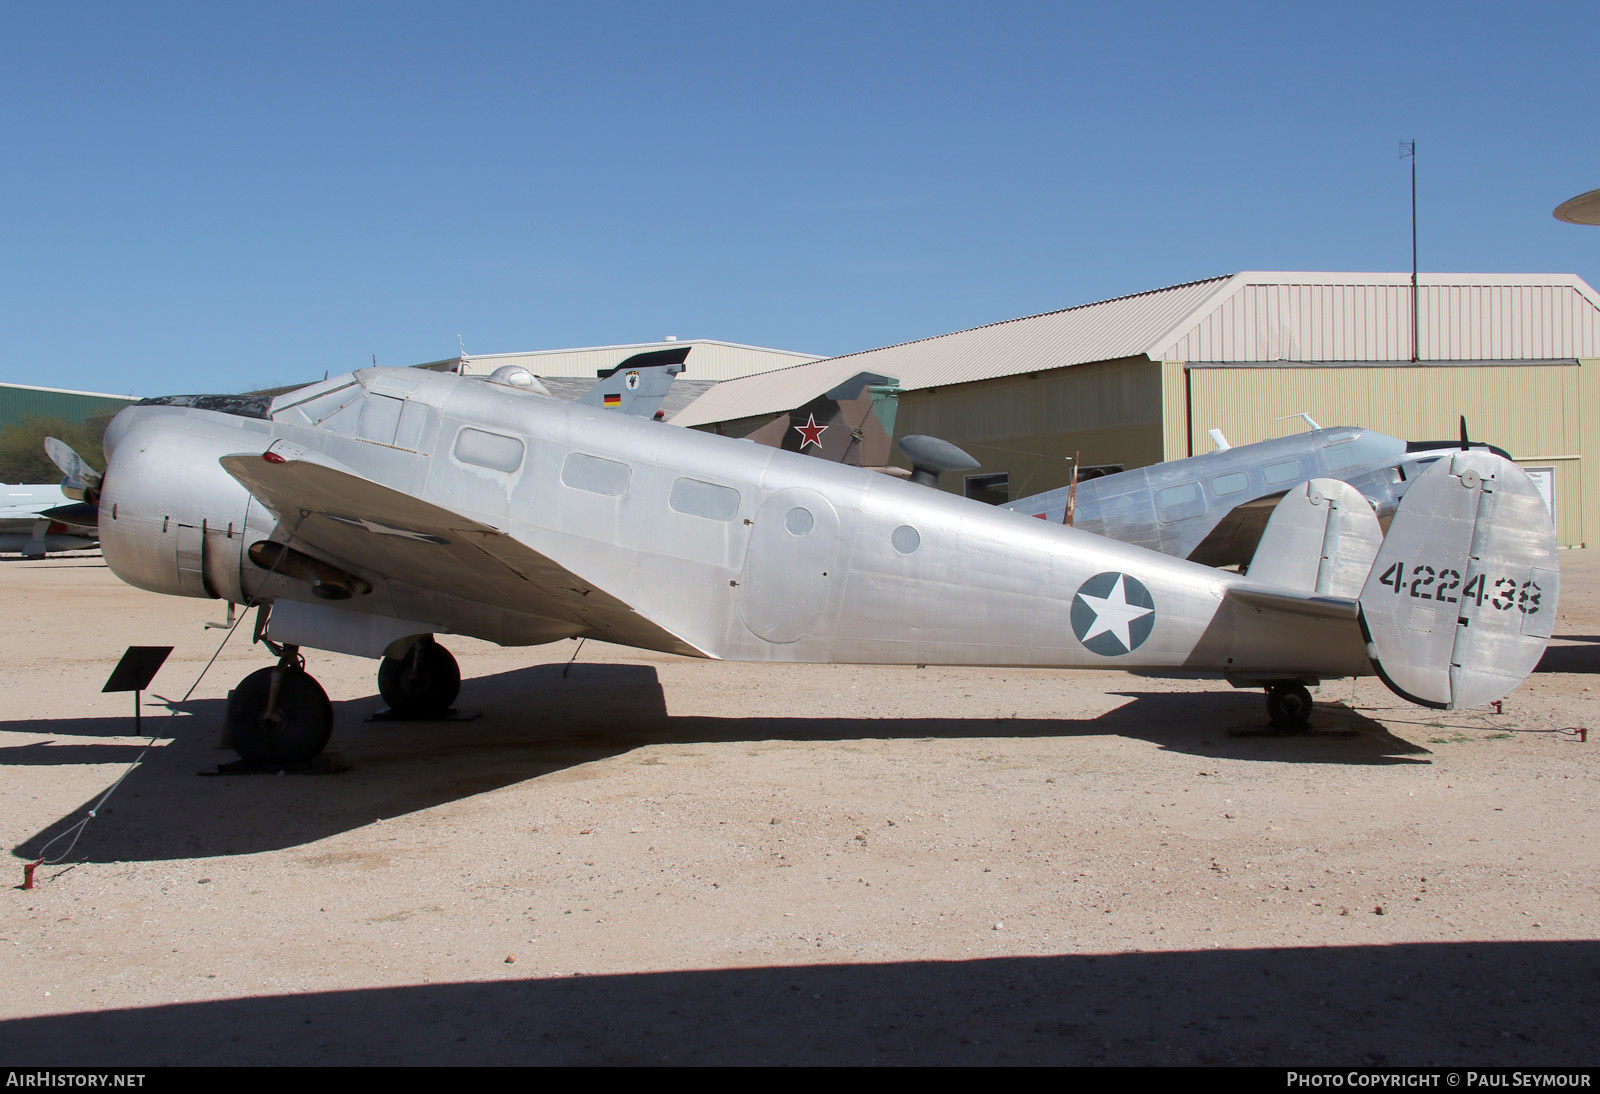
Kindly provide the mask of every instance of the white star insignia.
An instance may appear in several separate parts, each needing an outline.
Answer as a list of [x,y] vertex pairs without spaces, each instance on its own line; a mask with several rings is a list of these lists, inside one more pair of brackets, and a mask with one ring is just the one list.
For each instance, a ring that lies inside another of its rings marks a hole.
[[1114,585],[1105,598],[1095,597],[1081,592],[1077,594],[1095,614],[1095,620],[1080,640],[1086,643],[1101,633],[1110,633],[1120,641],[1125,649],[1132,649],[1133,645],[1129,630],[1130,623],[1152,613],[1154,609],[1131,604],[1126,601],[1123,576],[1119,575]]
[[329,513],[324,515],[329,519],[381,535],[434,544],[447,544],[448,540],[430,533],[392,526],[365,518],[351,517]]

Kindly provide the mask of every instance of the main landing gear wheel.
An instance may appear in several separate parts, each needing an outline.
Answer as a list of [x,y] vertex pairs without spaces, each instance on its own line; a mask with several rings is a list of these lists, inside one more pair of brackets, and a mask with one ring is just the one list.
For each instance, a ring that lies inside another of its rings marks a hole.
[[1270,722],[1277,728],[1290,730],[1303,730],[1307,725],[1314,705],[1312,695],[1305,686],[1297,683],[1282,683],[1268,686],[1266,690],[1267,704]]
[[379,692],[396,718],[411,720],[439,719],[447,716],[459,692],[460,686],[460,668],[449,651],[429,636],[416,642],[406,656],[401,658],[384,658],[378,673]]
[[330,737],[332,725],[332,707],[323,688],[298,664],[284,664],[271,668],[263,668],[247,676],[230,695],[227,707],[228,742],[246,763],[262,765],[306,763],[322,751]]

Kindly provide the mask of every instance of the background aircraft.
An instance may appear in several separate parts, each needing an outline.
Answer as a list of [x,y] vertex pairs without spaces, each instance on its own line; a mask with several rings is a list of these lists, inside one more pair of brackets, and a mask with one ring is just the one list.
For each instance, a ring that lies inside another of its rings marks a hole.
[[[1088,468],[1077,484],[1001,504],[1003,508],[1062,524],[1071,498],[1074,527],[1215,567],[1249,564],[1274,508],[1287,492],[1321,475],[1352,483],[1372,505],[1385,526],[1409,483],[1456,442],[1410,442],[1356,427],[1319,428],[1308,432],[1235,447],[1220,443],[1218,451],[1128,471]],[[895,417],[896,380],[862,372],[799,407],[732,435],[837,463],[861,466],[904,479],[913,473],[889,464]],[[950,445],[947,458],[934,472],[978,469],[978,462]],[[924,446],[930,439],[906,437],[902,441]],[[902,443],[901,450],[914,465],[918,462]],[[1475,444],[1508,458],[1504,450]]]
[[805,453],[830,462],[866,468],[905,479],[910,473],[889,463],[895,421],[897,380],[863,371],[793,409],[751,426],[747,423],[736,432],[727,432],[727,426],[719,425],[716,431],[787,451]]
[[692,346],[682,347],[635,354],[612,368],[598,371],[599,381],[577,401],[582,405],[600,407],[647,418],[660,418],[661,405],[676,377],[685,371],[685,362]]
[[94,545],[99,538],[99,489],[101,474],[55,437],[45,437],[45,453],[66,476],[60,485],[0,486],[0,552],[20,551],[23,558],[42,558],[52,550],[81,550]]
[[19,553],[25,558],[43,558],[47,553],[91,548],[97,543],[95,508],[67,496],[59,484],[0,485],[0,552]]
[[[1284,494],[1314,478],[1329,477],[1351,484],[1371,505],[1384,526],[1411,482],[1449,450],[1462,447],[1455,442],[1410,442],[1365,429],[1335,426],[1272,439],[1081,481],[1076,486],[1071,525],[1091,532],[1211,566],[1245,566],[1251,561],[1270,516]],[[1063,487],[1005,504],[1004,508],[1055,523],[1064,523],[1073,487]],[[1503,450],[1479,444],[1471,446],[1510,459]]]
[[249,762],[281,765],[314,757],[329,737],[332,710],[300,654],[307,647],[382,658],[378,690],[399,715],[440,716],[456,698],[460,671],[435,634],[462,633],[513,646],[582,636],[688,656],[757,661],[1171,669],[1216,673],[1238,686],[1264,686],[1274,721],[1302,724],[1310,709],[1309,683],[1375,671],[1399,695],[1438,708],[1478,705],[1504,695],[1533,669],[1551,632],[1559,585],[1552,522],[1527,474],[1491,452],[1450,452],[1412,484],[1384,536],[1370,507],[1349,485],[1322,477],[1282,499],[1261,541],[1268,581],[1241,576],[855,468],[553,399],[511,384],[433,372],[372,368],[256,404],[232,401],[202,409],[193,396],[148,400],[117,415],[106,435],[107,470],[99,493],[103,552],[114,573],[144,589],[259,606],[256,634],[279,658],[237,686],[228,703],[228,742]]

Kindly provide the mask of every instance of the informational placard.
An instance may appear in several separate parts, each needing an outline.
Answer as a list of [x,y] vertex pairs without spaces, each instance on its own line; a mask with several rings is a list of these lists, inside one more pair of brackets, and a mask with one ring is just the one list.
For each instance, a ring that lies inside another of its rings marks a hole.
[[147,687],[174,647],[129,646],[122,658],[103,688],[103,692],[141,691]]

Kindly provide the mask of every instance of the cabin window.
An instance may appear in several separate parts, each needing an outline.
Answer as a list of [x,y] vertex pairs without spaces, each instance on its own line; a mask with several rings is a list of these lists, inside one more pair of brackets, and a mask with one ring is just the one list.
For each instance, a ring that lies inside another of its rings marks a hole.
[[1248,475],[1244,472],[1235,472],[1216,477],[1211,483],[1212,494],[1219,497],[1229,495],[1244,491],[1249,485]]
[[669,505],[675,512],[720,521],[731,521],[739,509],[740,499],[739,492],[729,487],[684,477],[676,479],[669,494]]
[[1191,482],[1180,484],[1162,489],[1158,495],[1158,504],[1164,509],[1182,505],[1194,501],[1198,496],[1198,484]]
[[620,497],[626,494],[632,471],[626,464],[581,453],[573,452],[564,461],[561,477],[563,483],[570,487],[588,492],[615,497]]
[[892,546],[901,554],[909,554],[915,551],[920,545],[920,535],[914,527],[904,525],[895,529],[891,537]]
[[786,527],[789,532],[797,537],[806,535],[811,531],[815,523],[813,514],[808,510],[802,507],[797,507],[790,510],[786,518]]
[[455,458],[464,463],[480,466],[503,472],[514,472],[521,466],[524,454],[524,445],[521,439],[471,428],[460,430],[454,449]]
[[1294,482],[1302,478],[1299,464],[1297,460],[1289,460],[1268,466],[1264,472],[1265,481],[1270,485],[1278,485]]
[[1165,522],[1185,519],[1202,513],[1205,508],[1199,482],[1188,482],[1173,485],[1159,490],[1156,497],[1156,505],[1158,518]]

